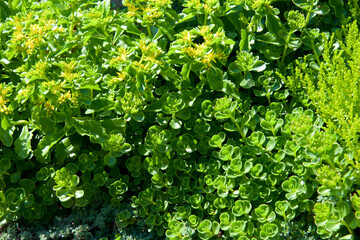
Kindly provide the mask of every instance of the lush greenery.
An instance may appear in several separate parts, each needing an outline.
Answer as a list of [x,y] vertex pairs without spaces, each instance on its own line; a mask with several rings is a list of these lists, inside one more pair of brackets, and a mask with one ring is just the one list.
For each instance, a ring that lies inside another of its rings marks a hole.
[[[115,220],[119,211],[127,209],[126,210],[132,211],[130,204],[123,205],[119,208],[105,203],[84,207],[75,207],[70,214],[66,212],[60,215],[59,214],[51,221],[34,224],[20,221],[21,222],[13,222],[3,226],[2,234],[0,236],[0,240],[11,240],[18,239],[25,240],[29,239],[52,240],[56,239],[69,240],[77,239],[96,240],[109,240],[113,239],[122,240],[152,240],[158,238],[148,231],[148,229],[144,221],[138,221],[137,225],[133,225],[123,229],[116,228]],[[303,233],[298,230],[301,235]]]
[[[250,0],[125,0],[115,8],[109,0],[4,0],[0,5],[0,223],[48,221],[81,208],[94,210],[100,201],[116,212],[116,232],[143,224],[158,238],[177,239],[291,239],[290,234],[305,237],[312,228],[312,238],[355,239],[360,227],[359,119],[360,61],[359,4],[357,0],[343,1],[294,0],[290,1]],[[59,235],[70,231],[65,224]]]

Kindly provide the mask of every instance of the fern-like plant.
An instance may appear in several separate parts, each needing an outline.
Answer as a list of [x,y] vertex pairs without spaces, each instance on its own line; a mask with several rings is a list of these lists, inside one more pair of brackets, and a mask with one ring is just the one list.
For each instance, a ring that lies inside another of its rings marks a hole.
[[319,69],[315,69],[307,68],[307,62],[299,63],[293,75],[287,78],[288,86],[294,90],[302,88],[305,88],[306,93],[313,103],[327,125],[327,128],[336,132],[344,141],[346,145],[352,152],[357,164],[360,158],[360,144],[359,140],[360,134],[360,40],[360,32],[357,23],[354,22],[346,27],[341,31],[338,31],[329,37],[322,35],[325,41],[323,55],[323,60],[320,65]]

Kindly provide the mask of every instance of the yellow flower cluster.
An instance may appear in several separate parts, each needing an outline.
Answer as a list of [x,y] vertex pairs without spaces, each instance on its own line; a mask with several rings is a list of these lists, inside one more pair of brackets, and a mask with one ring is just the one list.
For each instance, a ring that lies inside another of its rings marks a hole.
[[117,56],[111,59],[109,63],[111,67],[112,66],[117,67],[118,65],[126,62],[127,60],[128,50],[124,47],[119,47],[117,52],[116,53]]
[[64,91],[63,88],[64,82],[56,82],[53,80],[49,80],[51,81],[45,81],[41,83],[42,88],[47,90],[55,95],[57,95],[62,92]]
[[102,8],[92,8],[83,15],[82,18],[84,22],[90,22],[91,24],[96,26],[105,25],[111,21],[112,19],[111,15],[107,17],[103,17],[103,13],[101,9]]
[[54,112],[55,108],[55,106],[51,104],[52,103],[48,101],[44,103],[44,108],[46,111],[48,115],[50,115]]
[[71,82],[78,78],[79,78],[79,73],[74,73],[74,70],[76,66],[77,61],[73,60],[71,62],[67,63],[63,61],[60,62],[60,66],[62,70],[60,77],[63,77],[67,82]]
[[8,85],[4,84],[6,83],[1,83],[0,86],[0,113],[9,114],[14,110],[7,104],[10,101],[6,98],[12,93],[12,86]]
[[147,1],[143,0],[124,0],[123,5],[127,7],[127,16],[132,19],[136,17],[140,19],[142,24],[150,26],[152,24],[158,19],[162,18],[165,14],[167,8],[168,9],[171,5],[171,0],[151,0]]
[[15,99],[19,102],[17,103],[23,104],[28,100],[31,95],[32,97],[33,91],[34,93],[35,85],[33,84],[27,84],[26,87],[21,88],[18,92]]
[[35,63],[35,64],[31,70],[25,73],[26,78],[39,79],[47,80],[46,71],[49,66],[49,63],[45,61],[39,61]]
[[114,85],[116,85],[123,81],[127,77],[127,73],[125,72],[118,72],[116,77],[112,77],[109,82],[108,84],[111,86]]
[[61,93],[61,94],[58,100],[60,104],[62,104],[66,102],[67,100],[71,102],[74,106],[78,105],[78,99],[77,101],[79,94],[77,92],[71,93],[70,90],[64,93]]
[[39,100],[37,101],[37,105],[42,105],[43,103],[44,108],[47,112],[47,114],[51,115],[56,109],[59,105],[63,104],[68,101],[70,103],[74,106],[78,106],[78,98],[79,94],[77,92],[73,92],[73,93],[69,90],[66,91],[63,86],[67,83],[64,81],[57,81],[51,80],[49,81],[43,81],[40,86],[42,90],[49,93],[53,96],[50,98],[45,97],[47,96],[39,96]]
[[11,43],[15,46],[16,52],[20,52],[25,51],[29,54],[33,54],[35,51],[35,49],[44,44],[46,44],[46,39],[50,34],[63,33],[66,31],[62,27],[58,27],[55,20],[50,18],[49,14],[45,12],[40,16],[35,16],[33,12],[29,12],[27,15],[21,16],[17,16],[11,21],[7,24],[14,25],[12,34]]
[[[220,29],[216,32],[212,34],[210,27],[206,25],[201,27],[194,35],[192,32],[186,30],[180,33],[177,42],[186,46],[180,50],[185,53],[190,57],[199,61],[202,62],[205,68],[211,68],[212,64],[219,60],[226,60],[226,55],[222,51],[217,49],[213,47],[213,44],[220,39],[223,39],[225,36],[224,32]],[[205,42],[199,43],[194,43],[193,40],[198,36],[200,35]]]
[[197,10],[197,11],[202,10],[207,14],[214,13],[219,9],[220,5],[218,0],[204,0],[203,3],[199,0],[188,0],[184,2],[184,7]]
[[149,42],[142,38],[139,42],[139,48],[141,52],[141,57],[140,61],[133,61],[132,64],[135,68],[139,70],[139,71],[146,72],[150,69],[156,64],[161,65],[163,60],[159,59],[158,59],[162,52],[158,47],[156,43],[152,42]]

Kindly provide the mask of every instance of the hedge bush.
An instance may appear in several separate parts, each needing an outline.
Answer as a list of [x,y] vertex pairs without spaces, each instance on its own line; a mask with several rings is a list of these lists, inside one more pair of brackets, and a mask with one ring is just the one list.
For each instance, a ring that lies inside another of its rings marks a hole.
[[[99,201],[119,210],[115,226],[121,230],[143,222],[160,239],[284,239],[294,226],[304,232],[315,224],[318,237],[334,239],[354,239],[359,236],[360,212],[358,129],[359,59],[358,2],[335,0],[324,1],[312,0],[273,1],[267,0],[124,0],[121,4],[105,0],[6,0],[0,2],[0,119],[0,219],[3,223],[49,221],[63,212],[84,207],[92,209]],[[131,204],[131,209],[123,209],[124,204]]]

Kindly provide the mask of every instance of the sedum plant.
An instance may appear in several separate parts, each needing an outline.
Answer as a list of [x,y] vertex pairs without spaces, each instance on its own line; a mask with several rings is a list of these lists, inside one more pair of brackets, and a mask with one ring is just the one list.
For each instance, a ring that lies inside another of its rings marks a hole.
[[[358,139],[357,134],[358,130],[357,121],[358,117],[356,111],[358,105],[357,100],[357,84],[358,80],[357,57],[356,58],[359,44],[357,38],[359,36],[357,23],[353,22],[345,32],[345,36],[337,40],[333,34],[324,47],[324,60],[317,71],[306,73],[303,75],[297,70],[295,77],[291,80],[291,84],[299,78],[301,84],[306,87],[310,99],[311,99],[329,128],[333,130],[342,138],[346,145],[353,153],[355,158],[358,159]],[[316,82],[313,74],[318,74]],[[337,35],[343,35],[339,30]],[[356,159],[354,164],[358,163]]]
[[[347,127],[336,116],[323,114],[322,105],[316,105],[317,86],[321,84],[330,55],[341,56],[332,45],[347,46],[338,34],[329,39],[330,32],[348,21],[347,6],[341,1],[245,1],[124,1],[121,7],[113,9],[110,1],[83,0],[29,1],[1,1],[0,48],[0,220],[5,222],[26,221],[41,221],[78,207],[94,207],[99,200],[119,210],[128,202],[132,209],[122,209],[116,216],[115,226],[121,231],[135,224],[144,224],[155,238],[178,239],[281,239],[283,230],[295,225],[300,231],[317,225],[316,234],[325,238],[355,239],[358,223],[358,170],[356,162],[355,137],[350,141],[340,133]],[[295,70],[295,77],[290,73],[296,62],[308,70]],[[308,87],[309,92],[299,91],[299,85]],[[320,72],[318,81],[309,81]],[[309,104],[310,98],[314,100],[314,107]],[[321,103],[329,98],[318,98]],[[302,78],[307,81],[294,81]]]

